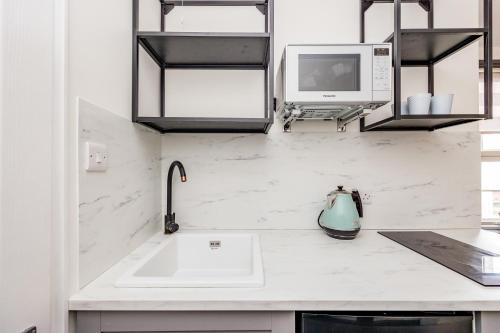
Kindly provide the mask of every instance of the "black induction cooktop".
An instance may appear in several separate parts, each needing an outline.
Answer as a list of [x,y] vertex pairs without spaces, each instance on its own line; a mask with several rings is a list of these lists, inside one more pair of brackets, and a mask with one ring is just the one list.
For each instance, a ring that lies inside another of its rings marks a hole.
[[436,233],[428,231],[410,231],[406,232],[378,232],[382,235],[424,256],[478,283],[484,286],[500,286],[500,255],[496,253],[490,252]]

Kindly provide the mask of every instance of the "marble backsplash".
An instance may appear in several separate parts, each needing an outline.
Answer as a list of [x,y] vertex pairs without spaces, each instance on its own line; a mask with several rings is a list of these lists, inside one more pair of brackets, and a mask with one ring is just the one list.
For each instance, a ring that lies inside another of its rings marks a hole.
[[324,205],[326,194],[340,184],[370,194],[372,203],[364,207],[365,215],[361,225],[366,229],[429,229],[478,227],[480,222],[480,162],[479,135],[476,131],[431,132],[378,132],[360,133],[354,129],[344,133],[336,133],[333,124],[328,132],[317,133],[305,132],[282,133],[279,124],[274,125],[269,135],[241,134],[167,134],[162,137],[162,173],[164,178],[173,159],[183,161],[189,181],[181,184],[176,173],[174,187],[173,206],[181,228],[280,229],[317,229],[317,216]]
[[[78,103],[79,115],[79,276],[80,286],[86,285],[155,233],[161,230],[161,201],[160,162],[161,140],[160,135],[130,121],[80,99]],[[85,172],[84,160],[85,144],[88,141],[106,144],[109,152],[109,169],[105,172]]]
[[[371,195],[371,203],[366,205],[362,226],[366,229],[429,229],[478,227],[480,222],[480,138],[477,131],[399,132],[378,132],[362,133],[351,127],[347,133],[336,133],[333,124],[313,126],[313,131],[296,129],[291,133],[283,133],[277,123],[268,134],[159,134],[80,99],[79,104],[79,266],[80,287],[86,285],[155,233],[161,230],[165,177],[172,160],[183,161],[189,182],[181,183],[176,170],[173,191],[173,208],[181,228],[190,229],[315,229],[317,216],[324,204],[326,194],[340,184]],[[110,157],[108,171],[100,173],[84,171],[83,151],[87,141],[107,144]]]

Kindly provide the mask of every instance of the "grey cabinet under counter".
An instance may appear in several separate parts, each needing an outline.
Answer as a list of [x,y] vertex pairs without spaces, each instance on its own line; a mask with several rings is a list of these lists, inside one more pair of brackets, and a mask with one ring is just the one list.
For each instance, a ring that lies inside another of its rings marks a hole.
[[[76,333],[181,333],[296,333],[300,333],[304,330],[300,319],[305,312],[283,311],[77,311],[76,316]],[[425,325],[429,330],[422,331],[418,329],[414,332],[439,333],[444,331],[437,329],[450,325],[459,325],[462,320],[474,333],[497,333],[500,325],[500,312],[469,312],[469,317],[463,316],[454,318],[439,312],[434,312],[433,317],[441,320],[427,321],[425,323],[441,323],[446,325]],[[320,333],[324,331],[311,330],[311,328],[331,323],[331,319],[323,316],[310,316],[309,312],[305,320],[312,320],[308,332]],[[335,329],[331,324],[328,333],[345,333],[348,331]],[[370,328],[364,327],[363,333],[379,332],[378,327]],[[355,315],[366,317],[367,312],[359,311]],[[405,312],[400,312],[400,316],[404,316]],[[474,328],[469,327],[472,321]],[[341,319],[339,323],[346,323]],[[390,330],[386,332],[397,332]],[[416,313],[411,313],[415,317]]]
[[239,311],[149,311],[145,312],[137,311],[78,311],[76,317],[76,333],[102,333],[106,332],[123,333],[174,333],[181,332],[204,333],[215,333],[219,332],[230,333],[286,333],[295,332],[295,312]]

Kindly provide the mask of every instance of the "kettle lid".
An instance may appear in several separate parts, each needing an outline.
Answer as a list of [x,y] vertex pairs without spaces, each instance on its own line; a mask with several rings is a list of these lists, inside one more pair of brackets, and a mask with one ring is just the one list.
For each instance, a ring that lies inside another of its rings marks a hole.
[[352,193],[344,189],[344,186],[340,185],[338,185],[336,190],[331,191],[327,196],[329,201],[330,205],[333,205],[333,201],[334,202],[337,195],[351,195]]
[[337,188],[337,190],[333,191],[333,193],[338,194],[352,194],[349,191],[345,190],[343,185],[338,185]]

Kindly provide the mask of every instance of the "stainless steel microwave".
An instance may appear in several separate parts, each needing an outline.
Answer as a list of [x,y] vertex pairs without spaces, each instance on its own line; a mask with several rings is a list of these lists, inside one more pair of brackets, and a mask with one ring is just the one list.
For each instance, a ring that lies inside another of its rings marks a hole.
[[278,73],[276,86],[277,110],[285,121],[291,117],[310,119],[337,119],[355,111],[359,117],[367,113],[359,110],[368,109],[373,110],[391,101],[392,95],[392,55],[391,44],[383,44],[341,44],[319,45],[287,45],[284,51]]

